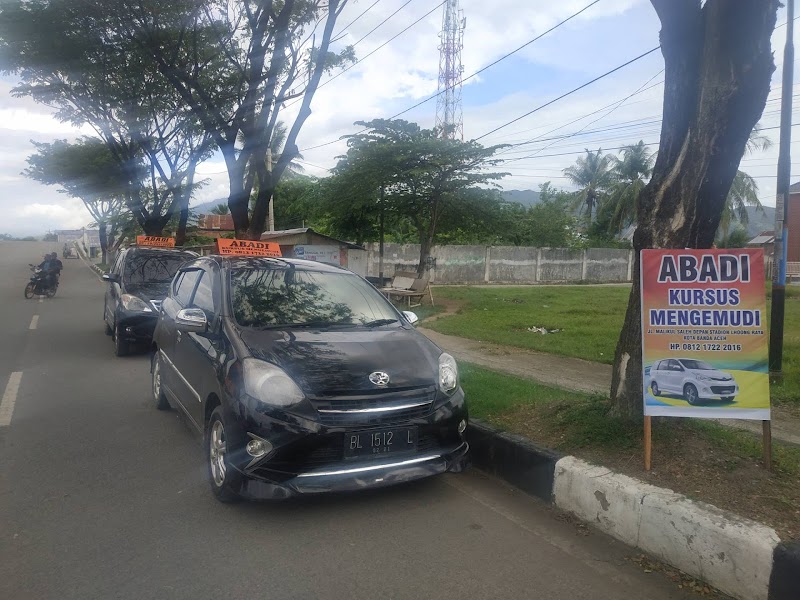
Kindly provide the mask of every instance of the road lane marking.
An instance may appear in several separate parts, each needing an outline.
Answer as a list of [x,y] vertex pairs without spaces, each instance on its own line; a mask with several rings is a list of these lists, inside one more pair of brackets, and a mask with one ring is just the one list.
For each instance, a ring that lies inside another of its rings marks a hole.
[[0,427],[9,426],[12,418],[14,407],[21,382],[22,372],[12,372],[10,376],[0,404]]
[[39,315],[34,315],[32,318],[29,328],[30,330],[34,330],[37,329],[39,317]]

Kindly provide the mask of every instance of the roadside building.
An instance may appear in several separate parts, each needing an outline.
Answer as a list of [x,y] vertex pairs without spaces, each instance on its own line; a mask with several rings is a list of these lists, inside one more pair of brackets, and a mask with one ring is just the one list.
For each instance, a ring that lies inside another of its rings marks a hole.
[[310,228],[299,228],[286,230],[268,232],[262,233],[261,240],[279,244],[283,256],[317,261],[344,267],[362,276],[366,276],[367,264],[367,252],[363,246],[340,240],[319,233]]

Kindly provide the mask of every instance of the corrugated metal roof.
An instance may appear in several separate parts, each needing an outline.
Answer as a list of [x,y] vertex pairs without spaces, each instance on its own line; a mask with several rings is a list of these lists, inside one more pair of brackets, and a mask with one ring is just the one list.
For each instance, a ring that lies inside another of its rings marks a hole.
[[766,235],[759,235],[754,238],[748,242],[748,245],[761,245],[771,243],[773,243],[775,238],[774,235],[770,236]]

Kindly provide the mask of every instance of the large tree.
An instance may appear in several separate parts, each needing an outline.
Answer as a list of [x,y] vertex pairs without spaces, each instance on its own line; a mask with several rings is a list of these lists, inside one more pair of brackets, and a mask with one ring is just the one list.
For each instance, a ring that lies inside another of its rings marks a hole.
[[124,195],[127,206],[143,231],[158,235],[175,214],[180,213],[179,237],[184,228],[197,164],[208,155],[213,141],[168,82],[138,48],[119,34],[116,21],[109,14],[112,3],[64,0],[7,0],[0,8],[0,70],[19,76],[20,82],[12,92],[18,96],[27,96],[56,109],[55,117],[77,126],[90,126],[107,146],[114,159],[126,174],[127,186]]
[[470,209],[466,200],[471,195],[467,190],[492,184],[503,177],[504,173],[488,171],[502,162],[492,157],[501,146],[484,147],[475,141],[465,142],[444,137],[440,129],[422,129],[416,124],[401,120],[377,120],[355,123],[368,131],[348,137],[348,152],[337,165],[336,172],[347,181],[363,190],[364,206],[375,215],[379,214],[381,204],[368,202],[370,190],[379,200],[381,187],[387,209],[400,218],[408,219],[416,230],[420,246],[419,275],[424,273],[440,224],[449,213]]
[[633,240],[637,256],[628,308],[616,351],[611,390],[614,412],[632,418],[641,417],[643,408],[643,386],[641,352],[641,319],[638,252],[647,248],[708,248],[712,246],[726,199],[751,132],[764,109],[774,68],[770,38],[775,25],[778,0],[749,0],[745,3],[721,0],[650,0],[661,22],[660,42],[665,64],[665,85],[660,145],[651,180],[639,196],[638,226]]
[[27,159],[28,165],[25,175],[44,184],[60,186],[60,191],[81,200],[98,226],[103,263],[107,262],[107,252],[114,244],[121,215],[125,212],[124,195],[126,187],[126,174],[114,158],[105,143],[97,138],[83,138],[74,144],[61,139],[53,143],[34,143],[38,151]]
[[[230,186],[229,205],[237,236],[257,239],[265,229],[270,200],[277,184],[299,152],[297,138],[311,111],[310,104],[324,73],[353,59],[352,47],[345,47],[335,54],[330,49],[335,22],[349,0],[284,0],[277,2],[258,0],[177,0],[167,3],[157,0],[124,0],[114,9],[118,15],[117,30],[137,44],[188,106],[218,147],[226,164]],[[284,148],[270,170],[266,156],[283,110],[296,104],[296,114],[287,134]],[[250,211],[249,202],[254,188],[258,193]],[[90,0],[102,6],[107,0]]]

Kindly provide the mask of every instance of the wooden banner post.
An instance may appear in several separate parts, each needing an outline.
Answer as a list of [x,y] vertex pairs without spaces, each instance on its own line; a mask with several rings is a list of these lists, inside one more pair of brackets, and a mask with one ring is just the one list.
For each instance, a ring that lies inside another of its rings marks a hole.
[[651,468],[652,440],[652,433],[651,429],[652,421],[652,416],[644,416],[644,464],[645,470],[649,472]]

